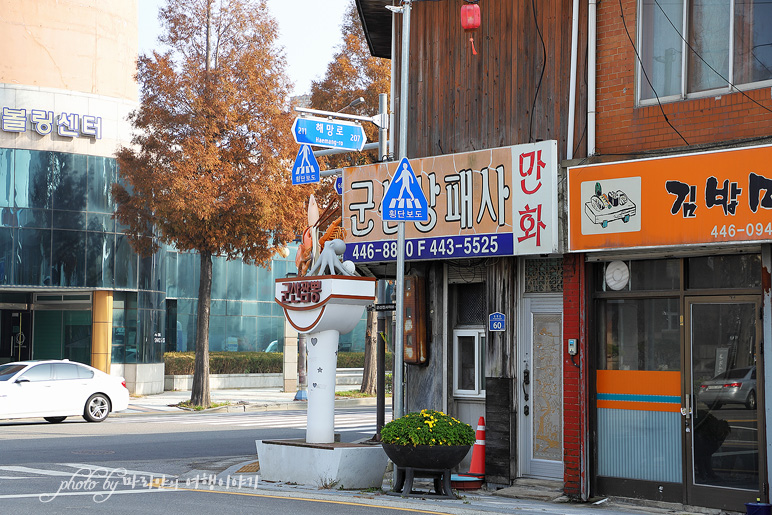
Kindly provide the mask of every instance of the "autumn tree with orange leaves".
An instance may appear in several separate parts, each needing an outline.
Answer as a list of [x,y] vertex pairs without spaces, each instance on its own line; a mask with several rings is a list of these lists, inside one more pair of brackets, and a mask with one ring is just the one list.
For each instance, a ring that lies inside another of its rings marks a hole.
[[292,118],[287,102],[290,87],[282,54],[276,47],[276,24],[268,14],[265,0],[170,0],[158,11],[163,33],[159,38],[166,51],[139,56],[137,78],[140,88],[140,107],[129,116],[136,133],[131,146],[121,148],[117,154],[122,182],[112,187],[117,206],[116,218],[125,225],[134,249],[144,255],[157,249],[159,243],[171,244],[180,251],[191,251],[200,254],[200,284],[198,302],[194,377],[191,404],[210,407],[208,348],[213,255],[264,265],[301,231],[306,217],[304,202],[309,196],[309,188],[291,185],[290,172],[295,147],[290,130]]
[[[321,80],[312,82],[311,95],[311,108],[329,111],[338,111],[344,108],[353,100],[360,97],[365,99],[364,104],[344,110],[345,113],[372,116],[378,113],[379,101],[379,93],[390,93],[390,77],[391,67],[390,60],[371,56],[365,37],[355,3],[351,0],[345,14],[342,26],[343,42],[328,66],[325,75]],[[370,394],[375,394],[376,374],[376,352],[377,322],[373,311],[369,311],[365,347],[365,363],[361,391]],[[322,158],[327,169],[368,164],[379,160],[376,150],[367,152],[353,152]],[[325,181],[315,194],[320,204],[326,206],[337,201],[337,196],[332,187],[332,181]],[[378,142],[378,129],[373,123],[362,123],[369,142]]]

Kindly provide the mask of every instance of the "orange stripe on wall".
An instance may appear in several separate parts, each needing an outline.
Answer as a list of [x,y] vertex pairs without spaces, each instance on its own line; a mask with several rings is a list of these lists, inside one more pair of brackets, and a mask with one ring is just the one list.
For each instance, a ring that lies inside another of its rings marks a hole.
[[597,400],[597,408],[618,409],[648,411],[665,412],[680,412],[680,404],[647,402],[621,401]]
[[[597,370],[597,393],[681,396],[681,373],[677,371],[643,371],[621,370]],[[620,401],[602,401],[604,402],[627,403]]]

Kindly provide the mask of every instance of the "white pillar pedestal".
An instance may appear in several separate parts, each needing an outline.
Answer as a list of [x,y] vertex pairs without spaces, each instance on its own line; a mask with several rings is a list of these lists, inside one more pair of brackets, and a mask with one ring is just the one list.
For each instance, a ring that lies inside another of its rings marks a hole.
[[334,443],[334,406],[336,379],[337,353],[340,333],[336,330],[327,330],[315,333],[310,333],[307,338],[308,368],[308,388],[307,392],[308,398],[306,442],[311,443]]

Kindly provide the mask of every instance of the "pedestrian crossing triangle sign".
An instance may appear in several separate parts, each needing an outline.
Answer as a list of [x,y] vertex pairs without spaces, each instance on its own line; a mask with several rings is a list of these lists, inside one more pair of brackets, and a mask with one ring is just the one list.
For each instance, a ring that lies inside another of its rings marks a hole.
[[297,185],[311,183],[318,183],[320,180],[320,169],[310,145],[306,144],[302,144],[295,161],[292,170],[292,184]]
[[407,158],[402,158],[384,195],[381,207],[382,219],[386,221],[428,221],[428,203],[414,172]]

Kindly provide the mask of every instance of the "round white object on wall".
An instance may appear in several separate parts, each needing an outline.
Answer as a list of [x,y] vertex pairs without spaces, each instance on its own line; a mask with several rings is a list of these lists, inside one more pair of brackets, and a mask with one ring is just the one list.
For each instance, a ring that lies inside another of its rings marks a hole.
[[627,265],[622,261],[617,260],[608,263],[605,273],[605,278],[607,286],[611,289],[617,291],[621,290],[627,286],[629,279],[629,270]]

